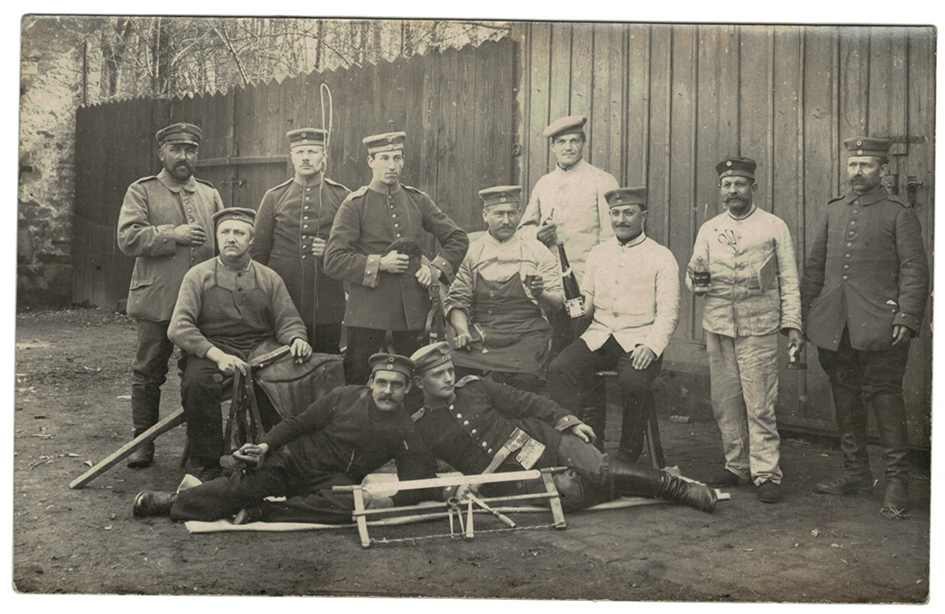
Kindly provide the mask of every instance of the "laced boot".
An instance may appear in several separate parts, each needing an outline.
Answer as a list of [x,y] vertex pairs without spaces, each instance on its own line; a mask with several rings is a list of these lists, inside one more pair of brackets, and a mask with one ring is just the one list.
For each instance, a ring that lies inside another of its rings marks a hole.
[[632,495],[661,498],[671,502],[689,506],[708,512],[713,512],[718,499],[715,490],[701,484],[688,482],[663,471],[643,466],[626,463],[618,459],[610,458],[608,464],[608,477],[615,495]]
[[[158,420],[160,400],[160,390],[158,389],[156,394],[147,390],[133,388],[131,401],[132,411],[132,418],[134,426],[134,437],[136,438],[153,426]],[[126,463],[129,468],[145,468],[152,464],[154,456],[154,445],[153,441],[142,445],[129,456]]]
[[169,515],[172,506],[177,496],[177,492],[143,491],[136,495],[133,505],[133,515],[137,517],[160,516],[165,516]]
[[872,403],[878,426],[880,442],[884,455],[886,486],[883,506],[880,512],[885,516],[891,518],[901,517],[908,509],[909,460],[908,435],[904,405],[901,395],[881,395],[873,398]]

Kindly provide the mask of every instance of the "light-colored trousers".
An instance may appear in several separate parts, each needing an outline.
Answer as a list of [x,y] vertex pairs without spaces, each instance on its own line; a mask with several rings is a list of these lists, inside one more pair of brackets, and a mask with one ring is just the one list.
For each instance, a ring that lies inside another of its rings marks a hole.
[[778,332],[762,336],[731,337],[705,331],[711,382],[711,397],[714,415],[721,433],[727,469],[742,478],[751,478],[756,486],[768,479],[779,484],[783,475],[779,467],[779,435],[777,430],[775,408],[778,397]]

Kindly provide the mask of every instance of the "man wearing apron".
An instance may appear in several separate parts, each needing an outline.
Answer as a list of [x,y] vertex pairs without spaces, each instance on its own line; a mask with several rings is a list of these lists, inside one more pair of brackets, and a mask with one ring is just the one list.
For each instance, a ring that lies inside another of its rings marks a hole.
[[218,477],[222,471],[218,460],[225,453],[220,405],[223,390],[221,374],[231,375],[238,371],[245,376],[249,374],[248,358],[252,350],[264,342],[274,340],[291,347],[291,356],[300,362],[307,360],[313,350],[306,340],[307,332],[282,280],[272,269],[252,261],[248,251],[253,235],[255,213],[252,209],[228,208],[213,215],[220,255],[193,268],[184,277],[167,336],[186,353],[186,365],[182,382],[182,402],[185,413],[192,465],[203,467],[198,477],[203,481]]
[[522,238],[516,231],[520,216],[521,186],[499,186],[479,191],[483,204],[483,218],[488,226],[488,233],[472,243],[458,271],[446,301],[446,310],[455,331],[453,361],[461,374],[489,375],[495,381],[533,392],[540,392],[544,386],[544,372],[551,348],[553,330],[546,317],[560,309],[563,303],[563,291],[554,256],[539,242]]

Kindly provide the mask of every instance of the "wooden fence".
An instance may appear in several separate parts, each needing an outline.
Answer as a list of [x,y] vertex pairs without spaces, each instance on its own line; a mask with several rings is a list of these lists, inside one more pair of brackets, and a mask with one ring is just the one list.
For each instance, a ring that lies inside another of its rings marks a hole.
[[[541,132],[549,122],[563,115],[588,115],[588,160],[615,175],[621,185],[646,185],[649,196],[648,233],[673,251],[682,268],[688,262],[698,227],[719,212],[715,162],[731,155],[743,155],[759,161],[757,204],[787,221],[802,266],[813,231],[824,217],[826,200],[846,189],[841,141],[855,135],[889,136],[895,139],[888,187],[905,200],[910,182],[922,182],[914,195],[929,258],[932,254],[934,179],[935,37],[934,28],[523,23],[512,36],[521,43],[523,63],[520,103],[523,120],[523,185],[530,188],[554,163]],[[827,379],[816,363],[816,350],[807,350],[807,372],[781,370],[779,422],[823,431],[834,428]],[[905,385],[912,442],[928,446],[930,433],[931,354],[930,307],[921,336],[913,342]],[[678,367],[706,369],[700,302],[684,291],[679,326],[666,357]]]
[[265,191],[293,176],[285,133],[294,128],[323,125],[321,84],[330,86],[333,113],[328,176],[354,190],[371,179],[362,137],[380,132],[403,130],[408,134],[403,182],[428,192],[439,206],[467,230],[483,229],[477,191],[486,186],[509,183],[519,173],[513,156],[514,42],[506,39],[471,47],[349,69],[303,75],[286,80],[236,88],[225,93],[167,100],[137,99],[80,108],[77,113],[73,301],[113,308],[127,295],[133,262],[118,250],[115,237],[119,210],[127,186],[138,178],[160,172],[153,133],[172,122],[185,121],[199,125],[203,133],[197,175],[212,182],[220,192],[225,205],[257,208]]

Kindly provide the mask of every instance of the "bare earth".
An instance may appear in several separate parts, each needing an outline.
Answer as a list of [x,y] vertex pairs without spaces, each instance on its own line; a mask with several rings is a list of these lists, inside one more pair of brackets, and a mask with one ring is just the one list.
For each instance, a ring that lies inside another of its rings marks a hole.
[[[839,451],[797,439],[782,442],[785,501],[777,505],[760,504],[750,486],[731,489],[733,500],[720,502],[714,515],[667,504],[570,515],[566,531],[543,529],[477,535],[473,540],[423,539],[362,549],[354,529],[290,533],[223,533],[194,535],[166,518],[134,519],[130,506],[139,490],[173,490],[185,472],[177,466],[184,443],[184,426],[158,438],[156,465],[144,470],[130,470],[122,463],[80,490],[69,490],[68,483],[128,440],[131,428],[128,395],[135,334],[134,322],[120,315],[93,309],[17,316],[15,417],[13,586],[22,593],[425,596],[654,601],[923,602],[929,594],[929,477],[927,468],[915,468],[910,496],[913,509],[904,521],[881,519],[882,479],[870,495],[842,498],[815,495],[811,487],[840,466]],[[668,461],[693,478],[705,477],[719,467],[723,454],[714,422],[679,424],[661,416],[660,427]],[[388,537],[417,537],[448,531],[446,520],[387,529]],[[162,415],[169,413],[179,401],[179,382],[174,369],[165,388]],[[543,514],[515,518],[526,525],[548,522]],[[871,447],[875,475],[881,475],[878,449]],[[496,528],[490,519],[477,517],[477,528]],[[607,435],[619,436],[616,423]]]

